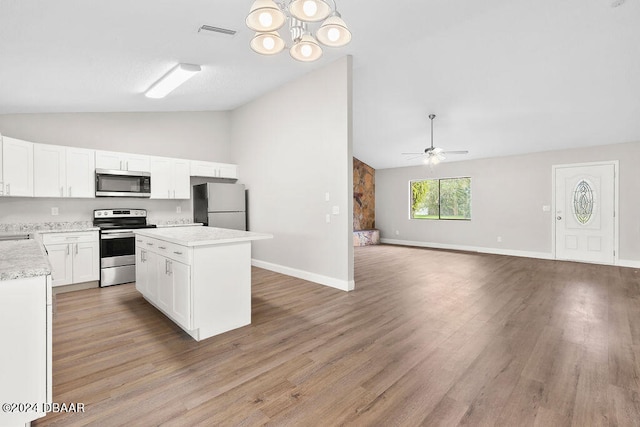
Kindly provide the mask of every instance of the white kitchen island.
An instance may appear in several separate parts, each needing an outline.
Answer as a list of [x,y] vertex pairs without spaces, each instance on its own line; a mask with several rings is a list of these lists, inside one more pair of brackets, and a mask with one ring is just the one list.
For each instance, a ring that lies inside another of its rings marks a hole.
[[188,227],[144,229],[136,230],[136,288],[146,300],[167,316],[195,339],[199,341],[251,323],[251,241],[273,238],[268,234],[199,226]]

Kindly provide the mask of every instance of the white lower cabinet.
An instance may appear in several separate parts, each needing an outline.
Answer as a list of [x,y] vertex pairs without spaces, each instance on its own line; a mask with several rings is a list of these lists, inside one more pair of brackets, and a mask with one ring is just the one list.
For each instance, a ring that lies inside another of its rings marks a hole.
[[195,339],[199,341],[251,323],[251,241],[245,240],[203,246],[185,245],[143,235],[144,230],[136,231],[136,287],[146,300],[168,317]]
[[98,280],[100,276],[98,231],[87,231],[89,232],[48,233],[42,234],[42,240],[48,253],[48,257],[52,268],[53,286],[59,286]]
[[154,253],[142,248],[141,249],[137,243],[136,248],[136,288],[139,292],[148,297],[155,300],[157,297],[158,279],[157,274],[157,254]]
[[[174,245],[163,242],[136,237],[136,289],[144,295],[148,300],[180,326],[186,329],[191,329],[192,325],[191,316],[191,287],[190,266],[173,258],[183,259],[187,252],[186,248],[182,251]],[[172,252],[181,252],[176,255]]]
[[190,268],[188,265],[175,261],[171,261],[169,268],[170,270],[172,295],[171,300],[171,312],[175,321],[184,328],[191,329],[191,295]]
[[27,425],[31,421],[46,416],[44,404],[52,402],[52,312],[51,279],[49,275],[0,281],[0,334],[3,344],[0,353],[0,403],[12,405],[0,412],[0,425],[5,426]]

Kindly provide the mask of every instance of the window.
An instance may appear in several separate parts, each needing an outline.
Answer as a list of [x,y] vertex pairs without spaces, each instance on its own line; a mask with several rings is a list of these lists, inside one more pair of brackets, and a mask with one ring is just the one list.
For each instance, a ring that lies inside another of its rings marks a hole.
[[413,181],[410,182],[411,197],[410,216],[411,219],[432,219],[455,220],[471,220],[471,178],[465,178],[458,178],[436,179]]

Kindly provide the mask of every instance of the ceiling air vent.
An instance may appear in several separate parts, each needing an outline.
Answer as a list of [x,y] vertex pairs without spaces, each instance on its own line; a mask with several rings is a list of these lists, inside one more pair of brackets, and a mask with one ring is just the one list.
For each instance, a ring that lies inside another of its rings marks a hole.
[[198,33],[205,34],[216,35],[216,34],[220,35],[224,35],[232,37],[236,35],[237,31],[229,29],[218,27],[207,25],[203,25],[198,29]]

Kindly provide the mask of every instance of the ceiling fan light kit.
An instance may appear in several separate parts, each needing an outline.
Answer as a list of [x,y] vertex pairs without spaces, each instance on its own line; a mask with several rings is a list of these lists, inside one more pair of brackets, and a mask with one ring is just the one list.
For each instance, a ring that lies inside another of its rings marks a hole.
[[426,148],[423,153],[401,153],[404,155],[413,155],[406,160],[411,160],[420,157],[424,157],[423,162],[427,165],[434,166],[438,164],[443,160],[446,159],[445,154],[468,154],[468,150],[445,151],[439,147],[434,147],[433,140],[433,121],[436,117],[435,114],[431,114],[428,116],[431,122],[431,143],[430,147]]
[[[264,55],[274,55],[285,49],[285,41],[278,32],[287,21],[292,44],[289,49],[291,57],[302,62],[310,62],[315,61],[323,55],[322,45],[337,48],[345,46],[351,41],[352,35],[337,9],[336,1],[332,0],[333,6],[323,0],[286,0],[279,2],[272,0],[255,0],[246,19],[247,26],[257,32],[250,43],[250,47],[257,53]],[[310,25],[324,20],[314,35],[311,31]]]

